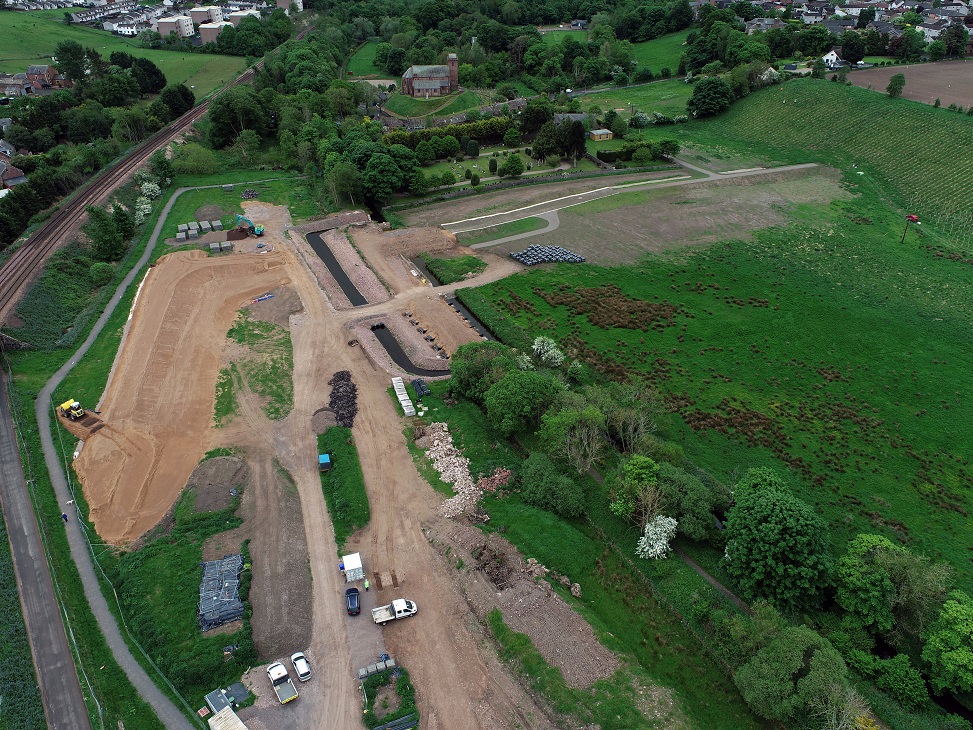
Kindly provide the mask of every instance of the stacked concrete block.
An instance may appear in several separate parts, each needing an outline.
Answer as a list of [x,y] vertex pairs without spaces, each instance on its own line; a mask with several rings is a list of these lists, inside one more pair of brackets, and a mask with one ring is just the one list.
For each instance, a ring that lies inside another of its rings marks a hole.
[[199,231],[199,225],[197,222],[193,221],[188,223],[188,227],[190,231]]
[[188,230],[188,225],[186,224],[179,224],[176,231],[184,233]]
[[202,221],[200,224],[200,229],[203,233],[207,233],[211,231],[212,227],[209,221]]
[[198,229],[190,229],[188,232],[188,238],[193,240],[199,238],[199,233]]
[[217,231],[221,231],[223,230],[223,226],[221,221],[220,220],[216,220],[211,222],[212,230]]
[[176,241],[179,242],[184,242],[186,239],[186,233],[184,232],[179,232],[176,237]]
[[233,251],[233,241],[223,241],[220,245],[222,251]]
[[213,242],[209,244],[209,249],[211,253],[217,253],[221,251],[221,246],[219,242]]

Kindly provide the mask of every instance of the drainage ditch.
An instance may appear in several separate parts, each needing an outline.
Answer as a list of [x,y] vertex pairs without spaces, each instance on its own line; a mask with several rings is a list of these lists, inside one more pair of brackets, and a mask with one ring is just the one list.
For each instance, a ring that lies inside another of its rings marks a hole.
[[440,370],[433,370],[417,366],[405,352],[396,338],[383,322],[370,327],[376,338],[388,353],[393,362],[405,372],[416,375],[430,377],[439,377],[450,374],[448,368]]
[[323,239],[320,233],[307,234],[307,240],[311,247],[323,262],[353,307],[368,304],[368,302],[341,267],[334,254]]

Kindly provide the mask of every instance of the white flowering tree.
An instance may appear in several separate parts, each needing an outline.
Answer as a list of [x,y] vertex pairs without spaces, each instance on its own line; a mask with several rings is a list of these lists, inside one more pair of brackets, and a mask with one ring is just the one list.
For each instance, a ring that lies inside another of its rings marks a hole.
[[638,541],[635,554],[644,559],[651,559],[656,560],[668,557],[670,550],[670,543],[675,537],[678,523],[676,519],[662,515],[658,515],[646,523],[642,536]]
[[516,360],[518,368],[523,371],[534,370],[534,364],[529,355],[522,353],[517,356]]
[[152,171],[144,167],[137,170],[134,175],[134,180],[137,185],[141,186],[147,183],[159,184],[159,180],[157,176],[151,172]]
[[158,184],[151,182],[147,182],[141,185],[140,190],[142,196],[151,200],[158,198],[161,194],[161,189]]
[[134,221],[136,225],[142,225],[152,212],[152,205],[148,198],[144,197],[138,197],[135,203],[134,210]]
[[544,364],[551,367],[559,367],[565,362],[565,356],[554,341],[547,337],[540,336],[535,339],[532,346],[533,354]]

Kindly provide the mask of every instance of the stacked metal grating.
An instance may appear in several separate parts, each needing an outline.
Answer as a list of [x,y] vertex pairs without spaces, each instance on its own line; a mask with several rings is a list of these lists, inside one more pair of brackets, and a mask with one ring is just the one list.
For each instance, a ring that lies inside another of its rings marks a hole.
[[200,586],[200,596],[198,617],[202,631],[207,631],[229,622],[242,618],[245,609],[239,595],[239,584],[243,566],[243,556],[238,554],[225,556],[222,560],[203,562],[203,574]]
[[403,379],[400,377],[393,377],[392,384],[405,416],[413,417],[417,414],[414,406],[406,391]]
[[523,251],[510,253],[511,258],[527,266],[531,266],[543,263],[557,263],[561,262],[574,263],[583,263],[586,258],[559,246],[543,246],[534,244]]

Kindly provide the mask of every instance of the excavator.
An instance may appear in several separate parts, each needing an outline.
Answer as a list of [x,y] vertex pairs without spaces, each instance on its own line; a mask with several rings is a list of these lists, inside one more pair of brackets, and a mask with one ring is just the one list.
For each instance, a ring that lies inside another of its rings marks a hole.
[[249,219],[239,214],[236,214],[236,219],[239,230],[246,230],[248,234],[257,237],[262,237],[264,233],[264,225],[256,225]]
[[74,421],[84,417],[85,413],[80,403],[72,398],[63,403],[59,407],[59,411],[62,416],[71,420]]

